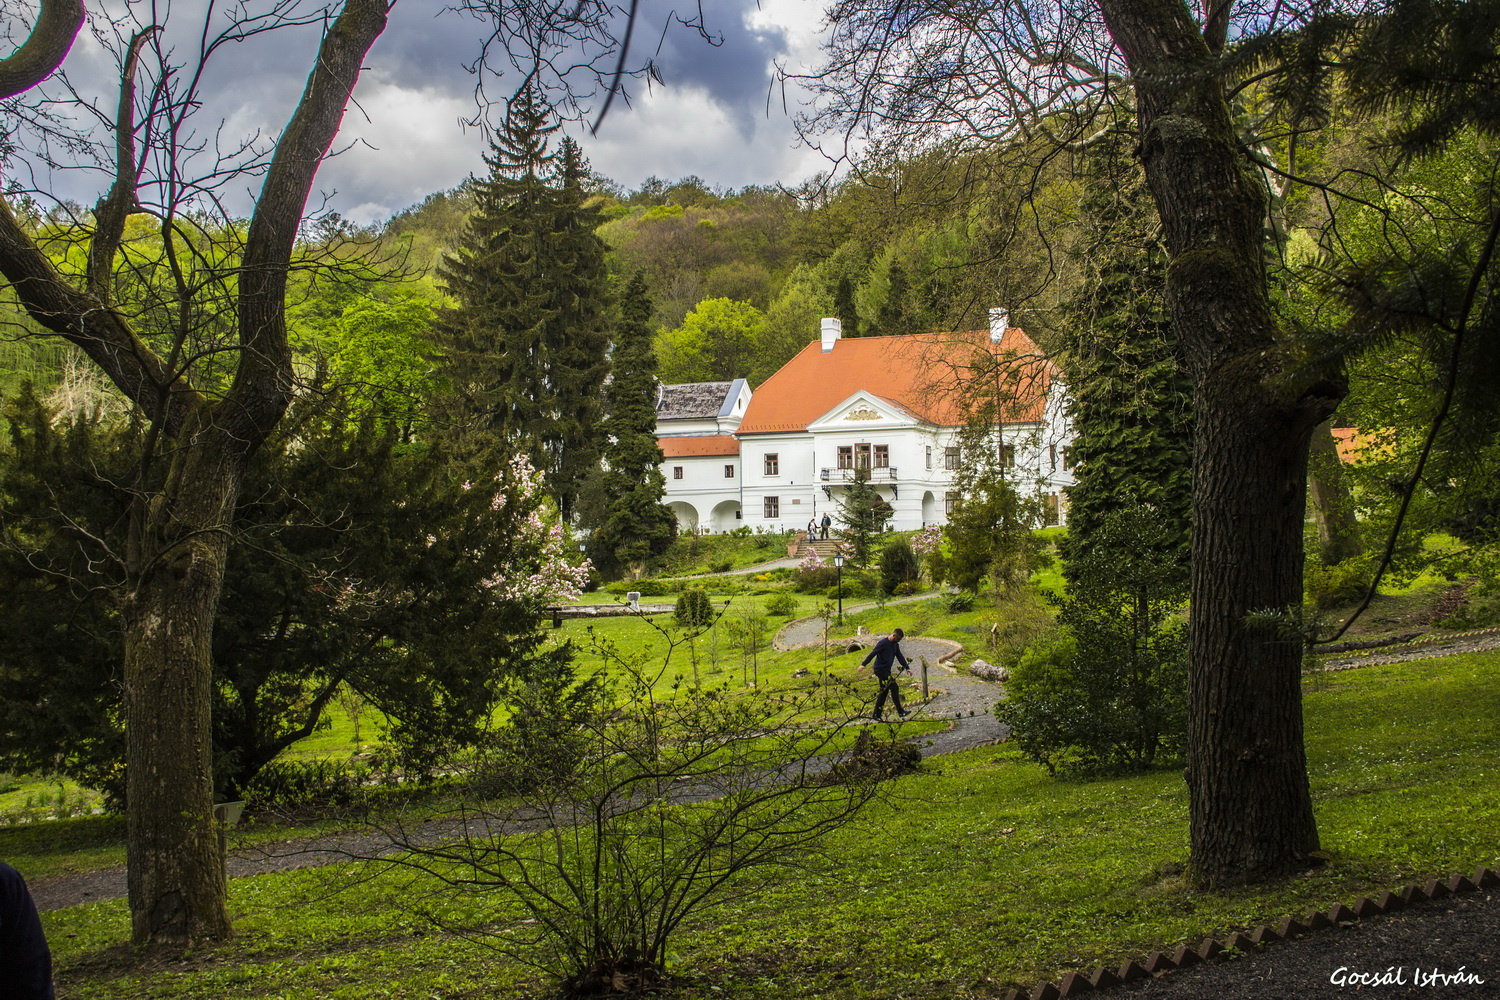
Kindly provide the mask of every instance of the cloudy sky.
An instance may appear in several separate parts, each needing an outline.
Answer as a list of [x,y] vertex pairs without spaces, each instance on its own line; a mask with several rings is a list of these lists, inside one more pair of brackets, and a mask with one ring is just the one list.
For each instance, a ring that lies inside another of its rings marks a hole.
[[[722,44],[714,46],[670,19],[673,9],[696,13],[697,0],[643,0],[631,56],[655,60],[661,83],[632,82],[630,107],[617,101],[596,137],[574,128],[594,169],[630,189],[651,175],[671,179],[695,174],[718,187],[797,182],[829,166],[817,152],[798,147],[789,116],[799,97],[772,87],[776,64],[806,70],[818,58],[820,0],[703,0],[703,10]],[[377,222],[433,192],[452,187],[472,172],[482,172],[483,133],[460,123],[475,116],[475,78],[463,66],[476,56],[480,24],[443,10],[443,0],[400,0],[368,59],[340,140],[349,147],[324,165],[317,180],[333,207],[359,222]],[[222,121],[224,136],[276,135],[305,81],[316,42],[316,30],[271,33],[227,48],[216,55],[203,89],[208,101],[199,121],[208,127]],[[77,42],[64,68],[80,90],[94,90],[107,108],[114,58],[97,38],[84,36]],[[178,60],[187,64],[198,42],[189,13],[172,35]],[[52,182],[54,192],[78,183],[69,196],[92,203],[81,176]],[[172,17],[202,8],[203,0],[178,0]],[[147,3],[134,4],[137,20],[151,17]],[[236,202],[250,197],[245,191],[228,193]]]

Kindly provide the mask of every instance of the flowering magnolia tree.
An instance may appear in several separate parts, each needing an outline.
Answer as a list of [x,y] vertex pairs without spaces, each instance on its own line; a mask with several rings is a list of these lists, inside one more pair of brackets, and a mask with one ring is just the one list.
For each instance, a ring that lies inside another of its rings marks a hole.
[[933,524],[926,527],[911,540],[912,548],[933,585],[941,585],[945,577],[945,559],[943,551],[943,529],[941,525]]
[[[485,582],[497,599],[540,606],[575,601],[587,583],[591,567],[589,560],[577,558],[572,541],[545,489],[542,473],[534,468],[526,456],[518,455],[512,459],[507,468],[495,476],[497,487],[490,500],[490,511],[498,515],[521,513],[509,527],[520,530],[509,540],[519,559],[500,567]],[[472,490],[472,483],[464,482],[463,489]]]

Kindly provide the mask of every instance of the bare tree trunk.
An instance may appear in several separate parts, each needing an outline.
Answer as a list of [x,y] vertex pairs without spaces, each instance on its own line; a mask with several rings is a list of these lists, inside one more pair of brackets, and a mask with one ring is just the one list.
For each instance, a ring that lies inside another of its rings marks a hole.
[[134,942],[179,942],[227,936],[232,931],[225,904],[227,890],[218,832],[212,821],[212,639],[228,543],[228,531],[244,465],[211,428],[191,427],[187,447],[178,454],[168,491],[135,510],[132,535],[139,540],[125,606],[125,677],[128,890]]
[[1320,561],[1326,566],[1332,566],[1363,554],[1362,538],[1351,495],[1345,480],[1342,460],[1339,455],[1330,420],[1319,425],[1312,434],[1309,483],[1312,494],[1312,505],[1318,532]]
[[1223,23],[1197,25],[1182,0],[1099,0],[1109,28],[1135,76],[1140,117],[1142,162],[1159,211],[1172,260],[1167,277],[1169,306],[1196,387],[1189,698],[1190,872],[1198,885],[1219,886],[1272,876],[1303,866],[1318,843],[1306,772],[1300,697],[1300,646],[1248,620],[1255,611],[1297,612],[1302,602],[1301,558],[1308,442],[1313,428],[1331,412],[1344,388],[1332,384],[1289,390],[1283,378],[1295,361],[1280,347],[1261,261],[1266,198],[1262,181],[1237,144],[1214,52],[1223,45]]

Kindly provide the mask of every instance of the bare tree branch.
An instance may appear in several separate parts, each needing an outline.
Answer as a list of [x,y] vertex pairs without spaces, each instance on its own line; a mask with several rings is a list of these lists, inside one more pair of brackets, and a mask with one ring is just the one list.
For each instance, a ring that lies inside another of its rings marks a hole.
[[63,62],[84,22],[85,12],[82,0],[40,0],[39,16],[31,34],[21,47],[0,62],[0,100],[15,96],[33,87],[51,75]]

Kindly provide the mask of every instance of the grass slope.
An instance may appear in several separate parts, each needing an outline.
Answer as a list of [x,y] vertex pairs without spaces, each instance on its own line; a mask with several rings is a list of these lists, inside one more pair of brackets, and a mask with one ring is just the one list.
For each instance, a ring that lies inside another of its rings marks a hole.
[[[676,940],[680,997],[992,997],[1071,968],[1108,963],[1379,889],[1500,860],[1500,803],[1492,793],[1500,776],[1500,653],[1365,668],[1321,679],[1305,700],[1311,779],[1328,865],[1275,884],[1211,894],[1190,891],[1179,878],[1187,834],[1186,791],[1177,771],[1090,781],[1056,781],[1003,746],[936,759],[924,774],[893,783],[890,798],[829,840],[825,859],[780,881],[777,887],[699,916]],[[454,902],[425,883],[355,865],[237,880],[230,895],[239,937],[185,956],[136,958],[124,947],[128,926],[123,901],[88,905],[45,916],[66,996],[86,998],[324,998],[533,996],[546,988],[534,974],[435,927],[424,910],[456,923],[482,923],[502,932],[520,917],[503,898]]]

